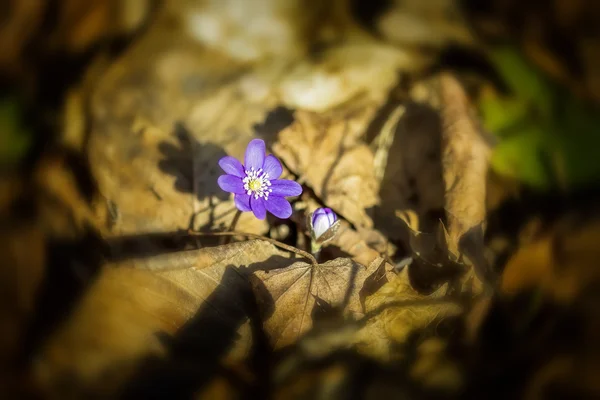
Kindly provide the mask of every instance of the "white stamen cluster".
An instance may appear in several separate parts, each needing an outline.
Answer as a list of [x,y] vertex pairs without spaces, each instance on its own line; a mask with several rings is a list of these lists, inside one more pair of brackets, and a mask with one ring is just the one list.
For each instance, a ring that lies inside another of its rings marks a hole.
[[246,175],[243,179],[244,187],[248,195],[253,195],[255,199],[262,198],[268,200],[269,195],[273,190],[269,188],[271,185],[268,174],[263,172],[262,167],[255,171],[252,167],[251,169],[245,171]]

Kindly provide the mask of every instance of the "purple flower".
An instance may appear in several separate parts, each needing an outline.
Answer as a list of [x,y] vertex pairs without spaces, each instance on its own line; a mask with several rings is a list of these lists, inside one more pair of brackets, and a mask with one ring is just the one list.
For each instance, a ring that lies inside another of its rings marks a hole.
[[282,165],[274,155],[266,155],[265,141],[258,139],[254,139],[248,144],[245,154],[245,166],[232,156],[225,156],[219,160],[219,166],[227,173],[218,178],[218,184],[221,189],[235,194],[235,205],[242,212],[252,211],[257,219],[265,219],[267,210],[278,218],[286,219],[292,215],[292,208],[290,204],[284,197],[289,196],[298,196],[303,192],[301,187],[296,181],[278,179],[282,172]]
[[337,215],[329,208],[319,208],[313,212],[310,218],[310,222],[311,234],[316,241],[323,242],[330,240],[334,236],[337,231]]

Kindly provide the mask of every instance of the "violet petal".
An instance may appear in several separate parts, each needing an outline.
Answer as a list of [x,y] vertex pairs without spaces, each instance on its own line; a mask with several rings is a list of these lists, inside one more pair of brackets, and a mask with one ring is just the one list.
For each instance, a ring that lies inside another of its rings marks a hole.
[[327,215],[321,215],[317,217],[317,218],[313,220],[313,224],[312,228],[316,239],[317,238],[318,238],[330,228],[332,224],[329,223],[329,220]]
[[302,193],[302,189],[301,185],[294,181],[288,180],[272,180],[271,183],[270,189],[272,189],[271,195],[276,196],[284,197],[289,196],[297,196]]
[[234,201],[236,206],[239,211],[246,212],[251,211],[250,202],[250,196],[245,193],[243,194],[236,194],[234,197]]
[[242,194],[246,192],[241,178],[233,175],[221,175],[218,179],[218,184],[221,189],[225,191],[237,194]]
[[325,209],[323,208],[317,208],[312,214],[312,215],[311,223],[314,225],[319,217],[325,214]]
[[279,160],[275,156],[271,154],[266,157],[263,166],[263,170],[268,176],[270,180],[276,179],[280,177],[283,171],[282,166]]
[[292,208],[289,202],[285,198],[281,197],[274,196],[270,196],[268,200],[265,201],[265,206],[268,211],[275,216],[281,219],[286,219],[290,217],[292,213]]
[[337,220],[337,216],[336,215],[332,210],[328,208],[327,211],[328,211],[327,214],[330,225],[334,225],[332,224]]
[[235,158],[231,156],[225,156],[220,159],[218,163],[225,173],[236,176],[241,178],[245,177],[244,167],[242,165],[240,161]]
[[252,169],[257,170],[262,168],[265,160],[266,147],[264,141],[260,139],[254,139],[250,141],[246,149],[245,156],[245,166],[246,170]]
[[261,220],[265,219],[266,215],[266,213],[265,202],[263,198],[255,198],[254,196],[250,196],[250,206],[256,218]]

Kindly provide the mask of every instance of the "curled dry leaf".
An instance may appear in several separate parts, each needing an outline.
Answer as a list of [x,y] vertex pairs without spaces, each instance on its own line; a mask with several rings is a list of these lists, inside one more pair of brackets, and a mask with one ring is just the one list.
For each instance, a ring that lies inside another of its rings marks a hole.
[[[172,253],[148,258],[136,259],[106,266],[65,322],[47,342],[36,360],[35,379],[46,393],[65,398],[65,390],[78,397],[91,393],[113,396],[117,390],[127,390],[126,384],[135,385],[135,379],[153,379],[150,361],[171,365],[176,371],[187,368],[198,368],[228,360],[242,360],[246,355],[252,342],[248,308],[252,303],[246,275],[255,268],[278,268],[291,264],[289,256],[265,241],[248,241],[212,248]],[[67,377],[74,384],[68,388],[61,385]],[[201,376],[200,380],[208,380],[210,376]]]
[[464,294],[469,293],[473,294],[482,291],[481,282],[474,278],[472,269],[466,267],[449,253],[446,235],[443,224],[439,223],[434,233],[420,232],[419,228],[420,222],[416,213],[412,210],[396,211],[397,217],[406,225],[404,241],[409,245],[411,253],[406,262],[411,265],[411,278],[413,286],[424,292],[436,291],[440,286],[447,283]]
[[360,300],[360,292],[366,279],[378,270],[382,263],[381,259],[377,260],[365,267],[348,258],[338,258],[321,264],[313,265],[300,261],[284,268],[273,271],[255,271],[251,277],[252,286],[264,321],[263,325],[272,346],[277,349],[293,344],[315,324],[315,319],[333,311],[337,311],[351,318],[359,317],[363,312]]
[[299,181],[310,186],[326,205],[355,225],[368,227],[372,227],[372,221],[365,210],[378,203],[378,183],[374,175],[372,150],[358,139],[373,115],[373,109],[361,109],[352,109],[324,115],[299,110],[295,114],[296,119],[293,124],[280,133],[278,142],[273,147],[274,151],[292,172],[299,176]]
[[482,280],[488,276],[487,264],[483,255],[483,236],[486,214],[486,179],[491,149],[481,135],[466,94],[459,82],[449,74],[442,74],[439,79],[442,107],[442,159],[443,177],[445,186],[444,203],[447,220],[447,240],[448,250],[455,260],[460,260],[464,255],[473,266]]
[[[398,101],[398,106],[385,123],[373,145],[377,147],[376,152],[379,161],[386,154],[386,163],[378,169],[383,171],[379,194],[381,199],[380,204],[374,211],[375,224],[390,240],[402,240],[402,223],[395,218],[395,210],[409,208],[414,209],[420,217],[427,216],[443,207],[443,187],[440,154],[440,120],[438,112],[429,104],[414,103],[402,104]],[[427,227],[432,223],[424,218],[423,224]],[[385,140],[386,135],[389,139]]]
[[411,210],[403,210],[401,211],[396,211],[396,215],[400,220],[404,222],[408,232],[408,243],[412,252],[411,256],[434,266],[441,267],[448,263],[448,252],[444,238],[439,234],[443,232],[438,229],[438,235],[419,231],[420,222],[416,213]]

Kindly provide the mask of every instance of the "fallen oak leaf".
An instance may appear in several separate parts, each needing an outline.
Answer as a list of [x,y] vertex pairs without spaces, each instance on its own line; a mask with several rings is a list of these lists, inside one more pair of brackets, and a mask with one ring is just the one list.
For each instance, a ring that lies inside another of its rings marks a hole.
[[382,259],[377,260],[366,267],[348,258],[339,258],[314,266],[303,262],[297,262],[285,268],[269,271],[256,271],[249,277],[262,315],[264,329],[273,348],[277,350],[294,343],[315,325],[315,314],[334,309],[341,310],[344,315],[350,318],[357,318],[363,314],[360,298],[360,291],[366,279],[380,268]]

